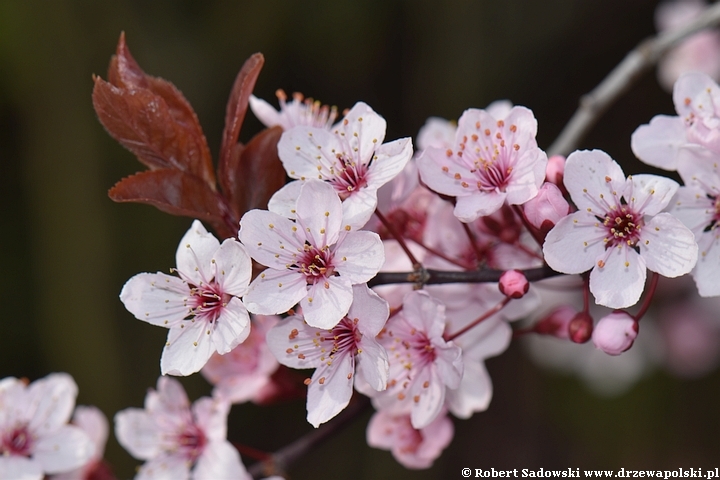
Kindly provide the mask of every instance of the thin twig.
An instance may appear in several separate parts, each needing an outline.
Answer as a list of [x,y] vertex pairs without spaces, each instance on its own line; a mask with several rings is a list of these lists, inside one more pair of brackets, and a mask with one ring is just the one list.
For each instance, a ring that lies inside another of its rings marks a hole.
[[[420,279],[417,272],[381,272],[368,282],[368,286],[374,286],[387,284],[406,283],[420,283],[424,285],[435,284],[460,283],[485,283],[498,282],[505,270],[484,269],[480,270],[462,271],[448,271],[429,269],[423,271],[425,279]],[[536,268],[521,270],[529,281],[536,281],[561,274],[546,266]]]
[[720,2],[707,8],[705,12],[693,21],[685,26],[664,32],[642,42],[623,59],[605,78],[596,88],[581,98],[579,107],[556,140],[548,149],[548,155],[567,155],[576,148],[578,144],[605,111],[625,92],[634,84],[644,71],[655,65],[662,55],[675,46],[687,37],[705,28],[720,24]]
[[355,398],[345,410],[330,422],[317,429],[313,430],[291,443],[271,454],[267,460],[252,465],[248,470],[252,477],[256,479],[272,475],[283,475],[289,466],[294,463],[313,448],[331,437],[349,425],[366,411],[370,405],[369,399],[362,395],[356,395]]

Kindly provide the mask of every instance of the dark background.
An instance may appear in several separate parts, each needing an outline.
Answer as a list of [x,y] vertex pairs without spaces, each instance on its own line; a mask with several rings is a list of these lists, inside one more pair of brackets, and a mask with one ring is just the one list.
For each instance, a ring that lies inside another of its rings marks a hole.
[[[638,0],[384,1],[347,2],[115,1],[2,1],[0,5],[0,287],[4,299],[0,327],[0,376],[38,378],[54,371],[68,371],[79,384],[79,403],[98,405],[111,418],[118,409],[141,406],[147,388],[155,385],[166,331],[135,320],[117,299],[123,283],[135,273],[165,270],[174,265],[174,250],[192,220],[168,216],[148,206],[112,203],[105,193],[117,180],[144,168],[104,132],[91,106],[92,73],[104,76],[121,30],[125,30],[130,50],[146,72],[173,81],[195,107],[214,155],[218,152],[227,96],[238,69],[249,55],[260,50],[267,60],[254,92],[275,104],[274,90],[299,91],[345,109],[362,99],[388,120],[388,139],[415,135],[429,115],[458,119],[464,109],[504,98],[533,109],[539,123],[538,144],[546,149],[573,112],[580,96],[593,88],[639,41],[652,34],[655,1]],[[490,409],[466,421],[456,421],[456,438],[431,470],[411,473],[398,465],[388,453],[367,448],[363,435],[368,416],[302,459],[291,471],[293,478],[460,478],[460,468],[713,468],[719,465],[719,374],[684,382],[658,371],[619,398],[603,399],[590,394],[576,379],[543,372],[514,344],[505,355],[487,362],[496,390]],[[673,114],[672,100],[650,72],[605,115],[581,147],[604,149],[630,172],[638,171],[628,144],[632,130],[658,113]],[[274,450],[312,428],[304,420],[303,402],[265,408],[245,404],[232,409],[229,438],[263,450]],[[111,437],[105,454],[120,478],[131,477],[137,464]],[[182,380],[193,400],[211,390],[199,375]],[[245,141],[262,127],[250,113],[240,136]]]

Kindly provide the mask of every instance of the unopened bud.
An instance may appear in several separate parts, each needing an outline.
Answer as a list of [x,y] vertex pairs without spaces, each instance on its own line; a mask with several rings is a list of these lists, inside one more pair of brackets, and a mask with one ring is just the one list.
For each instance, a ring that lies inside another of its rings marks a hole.
[[548,162],[546,168],[546,180],[558,186],[563,186],[563,182],[565,163],[565,157],[560,155],[555,155],[548,158]]
[[569,339],[569,325],[572,319],[577,315],[577,311],[572,307],[568,305],[564,305],[556,308],[538,322],[533,326],[533,331],[539,334],[550,335],[563,339]]
[[530,284],[523,273],[517,270],[508,270],[501,275],[498,286],[501,293],[511,298],[516,299],[522,298],[528,291]]
[[523,205],[523,210],[525,217],[531,225],[538,229],[543,235],[547,234],[559,220],[568,215],[570,208],[561,191],[556,185],[546,182],[540,188],[537,195]]
[[585,343],[590,340],[593,332],[593,318],[586,312],[578,312],[575,316],[569,323],[568,328],[569,338],[576,343]]
[[637,320],[622,310],[617,310],[612,313],[600,319],[593,332],[592,337],[593,342],[597,348],[610,355],[619,355],[630,348],[634,342],[639,330],[639,325]]

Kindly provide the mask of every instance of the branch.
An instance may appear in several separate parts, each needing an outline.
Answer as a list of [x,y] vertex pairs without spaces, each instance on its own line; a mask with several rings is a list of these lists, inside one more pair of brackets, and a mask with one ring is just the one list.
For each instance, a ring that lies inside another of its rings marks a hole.
[[356,395],[357,400],[352,402],[341,414],[329,423],[308,433],[270,455],[269,459],[252,465],[248,470],[252,477],[256,479],[265,477],[269,475],[283,475],[289,466],[304,456],[313,448],[351,424],[354,420],[365,412],[370,405],[370,400],[362,395]]
[[621,61],[605,78],[595,89],[581,98],[579,107],[553,144],[548,149],[548,155],[562,155],[566,156],[577,147],[577,145],[608,108],[640,78],[641,74],[656,64],[659,59],[669,50],[677,45],[687,37],[703,29],[720,24],[720,1],[710,7],[701,15],[689,24],[680,28],[663,32],[654,37],[644,40]]
[[[468,271],[446,271],[430,269],[422,269],[412,272],[380,272],[372,279],[367,283],[370,287],[379,285],[403,283],[413,283],[420,286],[425,285],[455,283],[487,283],[498,282],[505,270],[497,270],[487,269]],[[534,268],[521,271],[529,281],[535,281],[554,276],[560,275],[560,273],[556,272],[547,266]]]

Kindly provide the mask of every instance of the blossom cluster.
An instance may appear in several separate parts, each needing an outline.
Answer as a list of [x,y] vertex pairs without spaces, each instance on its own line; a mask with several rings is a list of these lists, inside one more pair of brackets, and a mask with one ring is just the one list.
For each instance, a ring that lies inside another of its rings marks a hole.
[[[720,169],[720,87],[705,73],[686,73],[677,80],[672,94],[678,116],[657,116],[634,132],[630,149],[646,164],[678,173],[685,185],[657,174],[627,174],[609,154],[596,149],[549,157],[537,144],[538,123],[531,109],[504,101],[464,111],[456,123],[431,117],[416,137],[386,141],[386,120],[362,101],[340,115],[337,108],[278,90],[279,110],[250,94],[263,57],[252,56],[239,76],[231,96],[217,176],[196,117],[182,95],[139,69],[122,39],[107,82],[97,78],[93,102],[106,129],[151,169],[118,183],[110,193],[115,199],[148,202],[166,211],[195,218],[178,245],[171,273],[139,273],[124,284],[119,298],[135,318],[168,330],[156,388],[148,391],[143,409],[129,408],[114,415],[116,438],[142,464],[136,478],[252,478],[227,435],[227,417],[232,405],[251,401],[260,405],[304,395],[308,422],[316,428],[332,420],[363,394],[376,410],[366,429],[368,445],[388,450],[406,468],[428,468],[453,439],[452,416],[463,419],[488,409],[494,390],[484,361],[505,351],[514,336],[536,334],[576,343],[592,341],[599,351],[617,357],[632,348],[661,277],[674,278],[691,273],[701,297],[720,297]],[[31,383],[13,378],[0,380],[0,478],[87,478],[108,467],[101,461],[108,428],[103,415],[88,407],[79,407],[69,425],[78,388],[68,374],[54,374]],[[195,147],[166,143],[148,155],[133,119],[117,113],[136,110],[145,116],[150,109]],[[199,372],[214,386],[212,395],[191,403],[176,377]],[[245,147],[236,140],[247,107],[268,127]],[[314,369],[297,380],[288,371]],[[513,322],[530,318],[530,324],[513,328]]]

